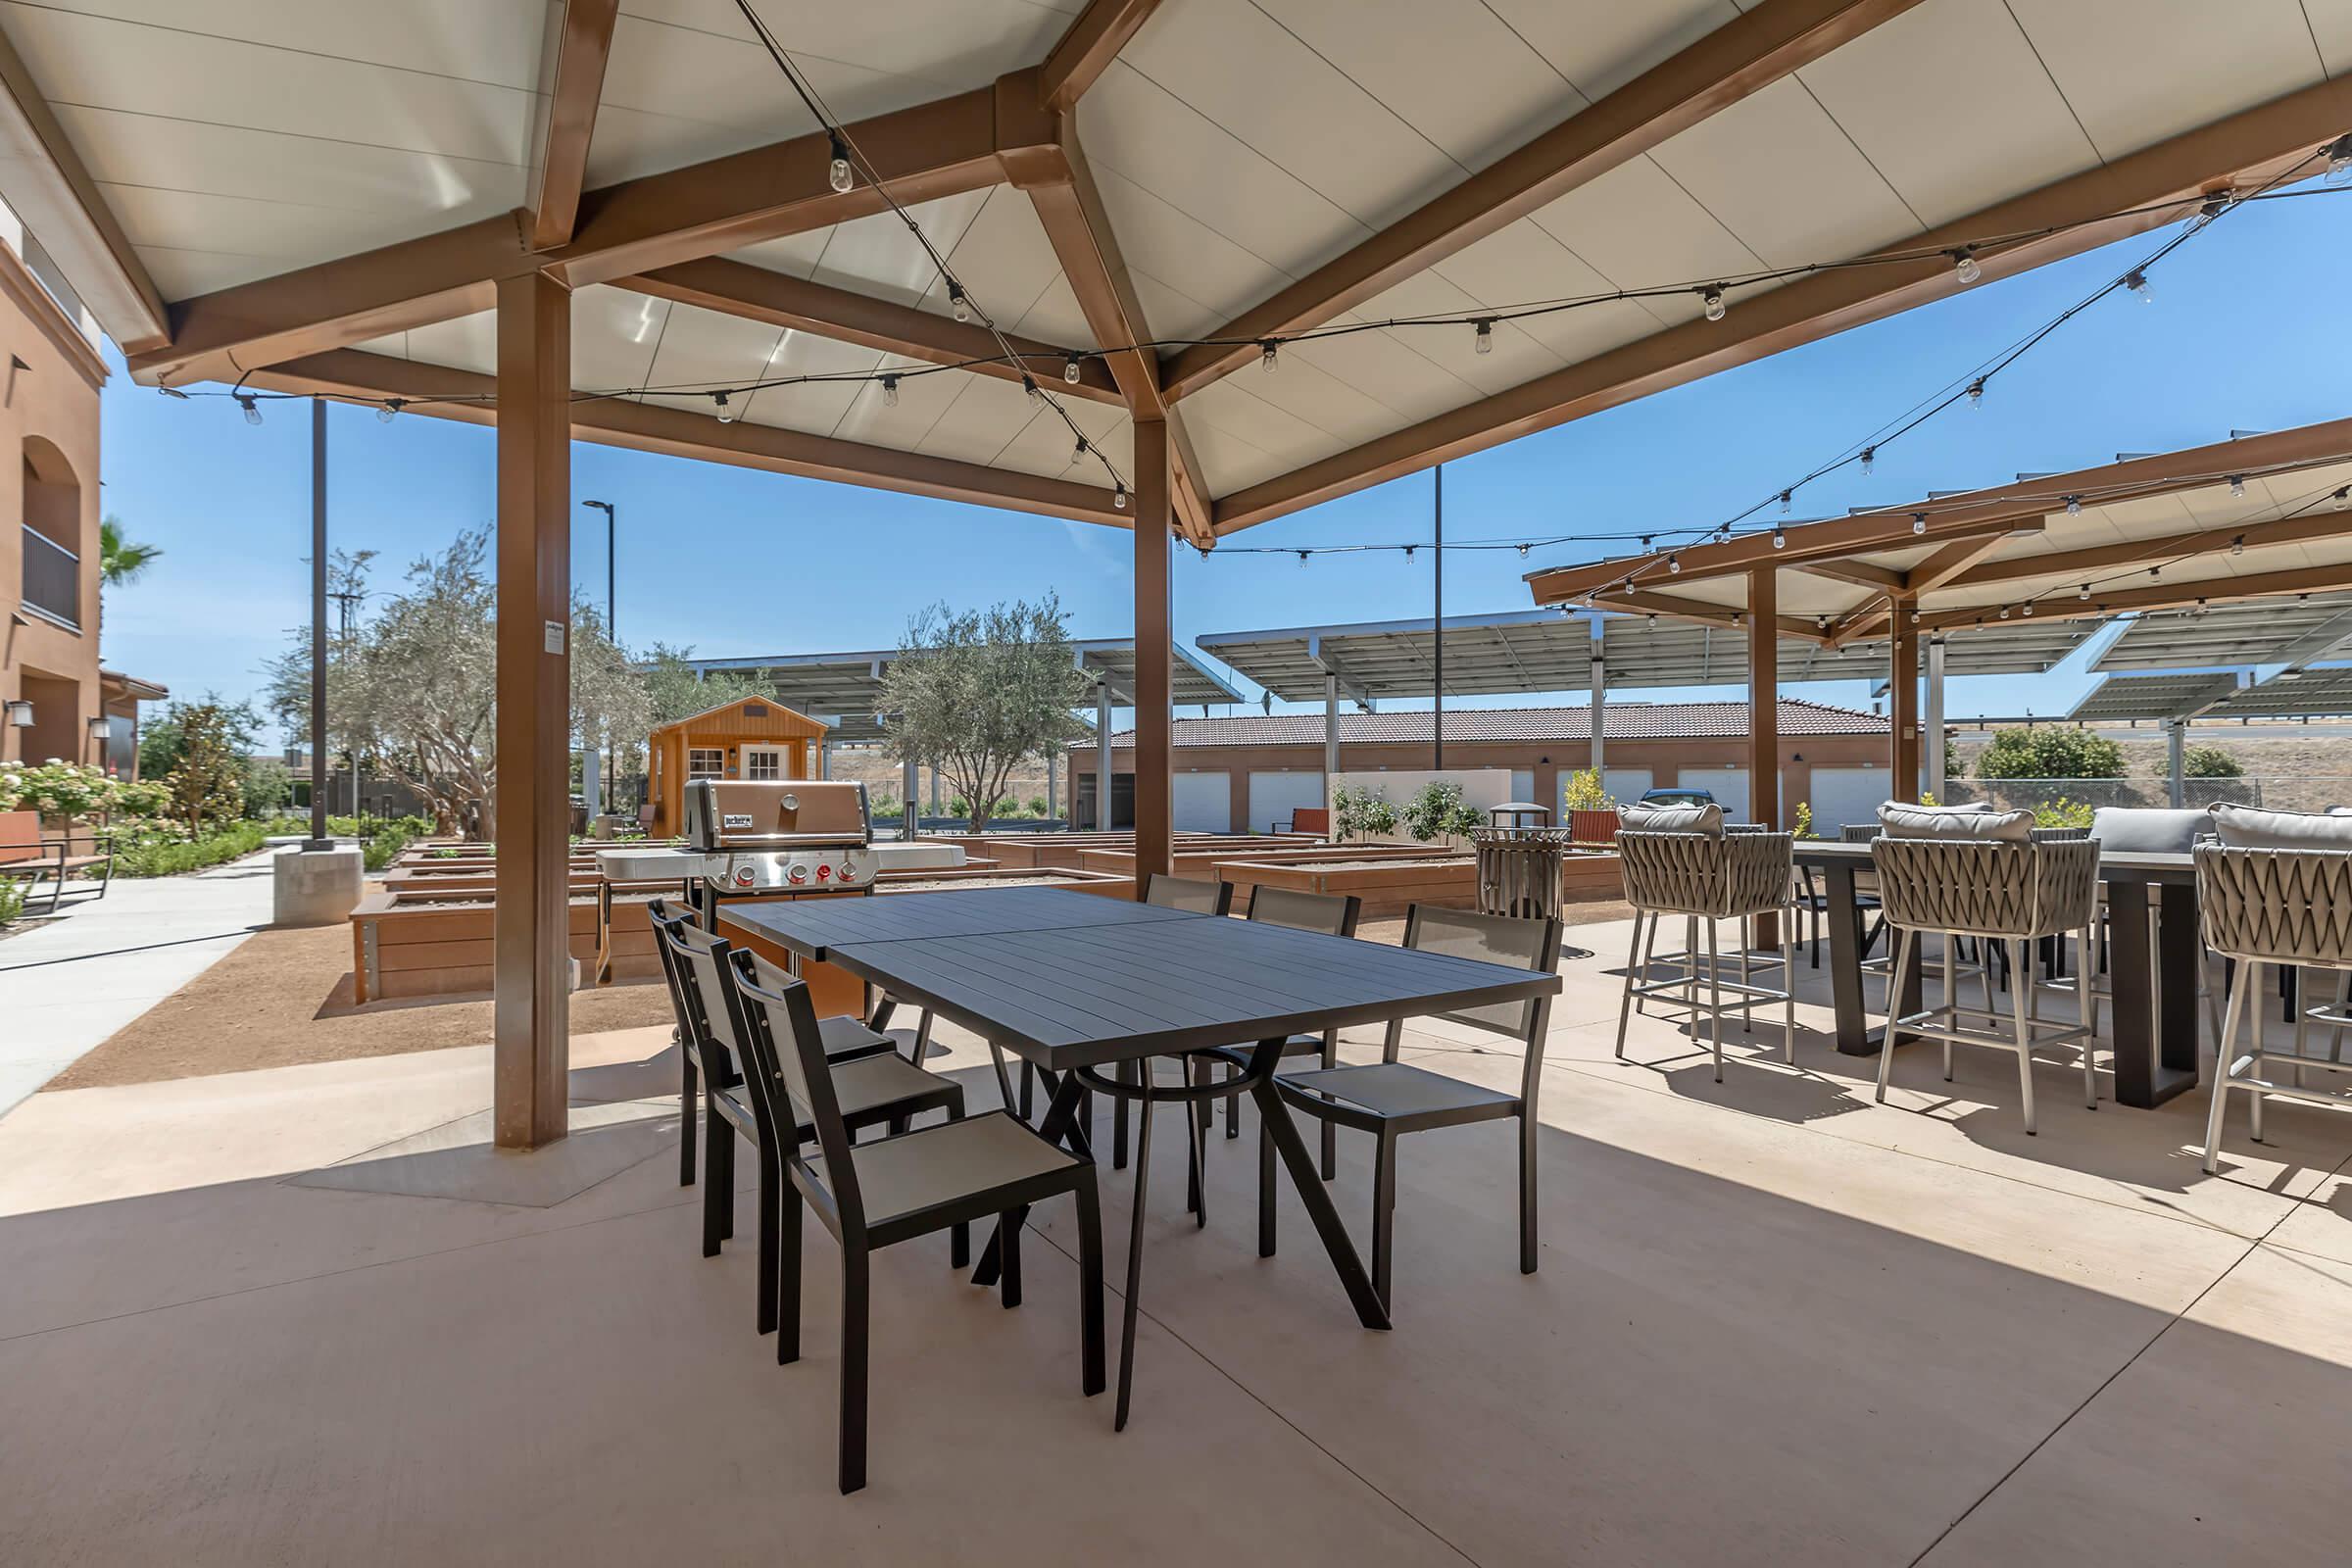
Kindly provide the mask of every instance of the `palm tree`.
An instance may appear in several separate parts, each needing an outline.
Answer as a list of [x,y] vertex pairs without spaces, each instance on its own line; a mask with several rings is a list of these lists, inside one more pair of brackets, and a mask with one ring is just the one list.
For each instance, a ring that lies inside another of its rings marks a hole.
[[127,542],[122,520],[109,514],[102,519],[100,534],[100,577],[103,588],[126,586],[136,581],[163,553],[157,546]]

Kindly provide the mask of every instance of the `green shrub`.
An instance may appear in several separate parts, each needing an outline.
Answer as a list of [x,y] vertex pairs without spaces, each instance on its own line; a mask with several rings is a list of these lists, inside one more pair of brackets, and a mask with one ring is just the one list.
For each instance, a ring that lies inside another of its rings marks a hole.
[[11,876],[0,878],[0,928],[9,925],[21,916],[30,884],[27,879]]
[[1483,824],[1482,812],[1466,804],[1461,784],[1450,780],[1433,780],[1422,788],[1402,809],[1398,816],[1408,833],[1418,841],[1427,843],[1445,834],[1465,834]]
[[2089,802],[2071,802],[2063,796],[2053,801],[2040,803],[2034,808],[2034,826],[2041,828],[2087,828],[2092,824],[2094,808]]
[[259,851],[270,830],[264,822],[238,821],[220,832],[185,842],[155,840],[123,849],[116,856],[115,874],[136,877],[177,875],[225,862]]
[[2000,731],[1978,760],[1975,774],[1982,779],[2104,779],[2125,777],[2125,763],[2119,745],[2085,729],[2030,727]]
[[2243,765],[2235,757],[2218,748],[2202,746],[2185,748],[2182,759],[2182,771],[2186,778],[2238,778],[2244,775]]
[[1812,808],[1809,802],[1800,802],[1797,807],[1792,837],[1796,840],[1811,840],[1817,837],[1814,827]]
[[1334,790],[1334,824],[1342,841],[1362,835],[1383,834],[1394,831],[1398,821],[1397,809],[1382,797],[1363,787],[1341,785]]
[[1617,804],[1605,789],[1601,773],[1596,769],[1588,768],[1572,771],[1563,785],[1563,807],[1565,810],[1597,810],[1612,808]]

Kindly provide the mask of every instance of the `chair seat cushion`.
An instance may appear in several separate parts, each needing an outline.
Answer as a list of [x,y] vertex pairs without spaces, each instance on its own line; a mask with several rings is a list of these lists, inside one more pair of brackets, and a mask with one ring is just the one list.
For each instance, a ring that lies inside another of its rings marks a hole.
[[846,1058],[891,1050],[891,1043],[887,1037],[871,1029],[856,1018],[845,1015],[837,1015],[818,1019],[819,1037],[828,1060],[838,1061]]
[[936,1095],[955,1086],[951,1081],[921,1068],[894,1053],[884,1053],[833,1064],[831,1076],[838,1103],[845,1118],[855,1118],[909,1100]]
[[2312,813],[2264,809],[2220,802],[2209,808],[2211,819],[2224,847],[2289,850],[2352,850],[2352,818],[2328,813]]
[[[998,1110],[917,1130],[851,1149],[868,1224],[878,1224],[960,1199],[980,1195],[1079,1163],[1013,1117]],[[822,1161],[810,1162],[821,1174]]]
[[1277,1080],[1292,1101],[1307,1105],[1315,1096],[1327,1097],[1385,1120],[1517,1104],[1518,1097],[1407,1064],[1383,1062],[1282,1075]]
[[2000,812],[1984,810],[1975,807],[1931,807],[1888,800],[1878,810],[1883,836],[1912,839],[1959,839],[2027,842],[2034,824],[2034,814],[2027,810]]

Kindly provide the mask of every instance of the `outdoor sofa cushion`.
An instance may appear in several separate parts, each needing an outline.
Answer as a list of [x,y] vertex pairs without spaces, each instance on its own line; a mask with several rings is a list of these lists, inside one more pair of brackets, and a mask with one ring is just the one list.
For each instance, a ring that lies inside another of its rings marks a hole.
[[2213,830],[2213,817],[2202,808],[2102,808],[2095,810],[2089,835],[2100,843],[2103,853],[2189,853],[2196,838]]
[[2221,803],[2209,808],[2210,816],[2224,847],[2277,849],[2352,850],[2352,817],[2328,813],[2278,811]]
[[1635,802],[1622,808],[1623,828],[1628,831],[1698,833],[1716,837],[1722,836],[1724,829],[1722,808],[1719,804],[1649,807]]
[[1879,819],[1886,837],[1910,839],[1984,840],[2027,843],[2034,820],[2031,810],[1989,811],[1978,806],[1933,807],[1888,801],[1879,808]]

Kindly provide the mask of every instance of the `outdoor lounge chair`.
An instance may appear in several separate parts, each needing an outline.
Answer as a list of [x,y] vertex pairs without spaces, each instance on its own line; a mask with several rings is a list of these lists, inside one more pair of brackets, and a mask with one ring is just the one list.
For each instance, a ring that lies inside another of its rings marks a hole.
[[[2211,811],[2220,841],[2199,843],[2193,850],[2203,941],[2235,965],[2218,1043],[2202,1167],[2208,1174],[2218,1171],[2220,1138],[2231,1091],[2248,1096],[2253,1141],[2262,1143],[2264,1099],[2277,1097],[2352,1109],[2352,1079],[2339,1076],[2314,1089],[2304,1081],[2307,1066],[2341,1075],[2352,1071],[2342,1057],[2343,1032],[2352,1022],[2343,1005],[2297,1006],[2292,1047],[2285,1054],[2266,1049],[2257,1001],[2264,964],[2352,972],[2352,818],[2216,806]],[[2325,1056],[2308,1055],[2309,1025],[2334,1030],[2334,1042]],[[2281,1058],[2292,1063],[2292,1081],[2277,1081],[2268,1070]],[[2252,1019],[2253,1043],[2241,1052],[2237,1043],[2242,1020]]]
[[[1287,1104],[1325,1123],[1371,1133],[1376,1138],[1371,1264],[1374,1288],[1385,1307],[1391,1304],[1398,1141],[1412,1132],[1505,1118],[1518,1119],[1520,1270],[1538,1271],[1538,1099],[1552,998],[1546,995],[1525,1001],[1438,1015],[1449,1021],[1518,1040],[1525,1051],[1518,1093],[1492,1089],[1398,1061],[1404,1021],[1392,1021],[1385,1034],[1382,1061],[1275,1076],[1273,1083]],[[1558,969],[1563,928],[1558,918],[1519,918],[1415,905],[1409,907],[1403,947],[1546,973]],[[1271,1134],[1261,1126],[1259,1155],[1259,1254],[1272,1257],[1276,1249],[1276,1150]]]
[[[2098,865],[2098,845],[2083,839],[2035,843],[2029,840],[2032,813],[1945,812],[1891,803],[1882,808],[1883,833],[1872,845],[1887,923],[1898,935],[1875,1097],[1885,1102],[1897,1033],[1914,1033],[1943,1043],[1943,1078],[1952,1080],[1952,1045],[1961,1044],[2012,1051],[2018,1057],[2025,1131],[2037,1132],[2031,1054],[2037,1048],[2074,1043],[2080,1047],[2086,1105],[2098,1104],[2092,1044],[2094,1031],[2085,966],[2077,965],[2078,1022],[2071,1026],[2039,1026],[2033,986],[2022,981],[2011,990],[2011,1028],[2007,1037],[1967,1025],[2000,1021],[1990,1008],[1967,1009],[1958,1001],[1953,953],[1957,938],[1970,937],[2012,945],[2014,972],[2030,976],[2030,943],[2069,932],[2081,935],[2087,950]],[[1898,1017],[1909,966],[1923,960],[1922,936],[1939,932],[1944,939],[1944,1004]]]
[[[1779,1002],[1785,1007],[1784,1050],[1788,1061],[1794,1062],[1793,917],[1784,922],[1780,935],[1781,986],[1763,986],[1752,979],[1746,942],[1740,945],[1739,978],[1727,981],[1717,947],[1718,922],[1784,911],[1790,890],[1793,838],[1787,832],[1725,832],[1718,806],[1703,806],[1634,815],[1616,840],[1628,902],[1636,911],[1614,1055],[1623,1059],[1629,1018],[1645,997],[1661,996],[1688,1008],[1693,1024],[1701,1013],[1711,1018],[1715,1081],[1723,1081],[1723,1013],[1738,1008],[1750,1022],[1756,1004]],[[1659,920],[1672,913],[1686,918],[1686,944],[1679,977],[1653,982],[1646,979]],[[1703,975],[1696,955],[1700,922],[1706,927],[1706,956]]]
[[869,1255],[874,1250],[952,1227],[960,1258],[969,1222],[997,1214],[1003,1243],[1002,1299],[1008,1309],[1020,1301],[1017,1211],[1066,1192],[1077,1201],[1083,1393],[1091,1397],[1105,1387],[1101,1223],[1095,1166],[1060,1150],[1001,1109],[854,1145],[843,1071],[828,1061],[806,987],[748,952],[721,961],[727,1009],[743,1044],[751,1101],[764,1124],[779,1128],[788,1121],[812,1131],[817,1152],[811,1155],[801,1138],[768,1141],[784,1175],[775,1258],[762,1266],[780,1285],[777,1360],[791,1365],[800,1353],[803,1208],[809,1205],[840,1246],[843,1274],[838,1479],[844,1494],[861,1489],[866,1481]]

